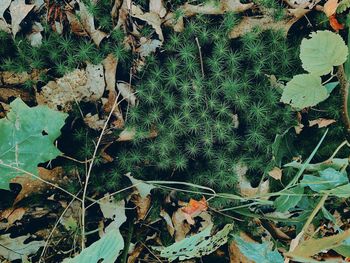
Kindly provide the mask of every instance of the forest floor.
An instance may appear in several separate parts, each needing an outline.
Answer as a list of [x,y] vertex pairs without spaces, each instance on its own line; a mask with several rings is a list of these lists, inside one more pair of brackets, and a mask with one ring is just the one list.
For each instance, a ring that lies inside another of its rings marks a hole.
[[350,40],[350,0],[206,0],[0,0],[0,262],[90,263],[183,262],[279,263],[296,262],[350,262],[350,185],[348,173],[350,150],[348,136],[350,131],[349,102],[350,61],[348,44]]

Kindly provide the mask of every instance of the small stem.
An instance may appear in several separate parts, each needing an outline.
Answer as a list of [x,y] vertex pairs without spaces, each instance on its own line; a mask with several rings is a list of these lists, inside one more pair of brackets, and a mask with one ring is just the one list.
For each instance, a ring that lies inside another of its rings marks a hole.
[[201,67],[202,76],[203,78],[205,77],[204,70],[203,60],[201,50],[201,46],[200,46],[198,38],[196,36],[195,41],[196,41],[199,52],[200,61]]
[[131,241],[134,230],[134,224],[133,220],[130,220],[129,223],[128,232],[127,241],[126,239],[123,255],[121,261],[123,263],[127,263],[128,261],[128,254]]
[[303,227],[301,232],[303,232],[305,234],[307,230],[312,222],[312,221],[324,204],[327,198],[328,198],[328,194],[324,194],[315,208],[312,212],[307,221]]
[[338,67],[337,75],[339,80],[340,88],[341,86],[342,104],[342,115],[343,121],[347,130],[347,132],[350,132],[350,122],[348,108],[348,102],[349,88],[349,84],[347,80],[343,64]]

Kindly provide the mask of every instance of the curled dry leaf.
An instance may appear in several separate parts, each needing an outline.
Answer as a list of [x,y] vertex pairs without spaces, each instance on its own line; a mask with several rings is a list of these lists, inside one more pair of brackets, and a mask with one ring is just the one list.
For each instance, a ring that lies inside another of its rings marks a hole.
[[68,22],[69,22],[71,31],[75,34],[79,36],[88,36],[88,34],[79,20],[72,12],[68,11],[66,11],[66,14]]
[[165,221],[167,225],[167,229],[170,235],[173,236],[175,232],[175,229],[171,218],[169,214],[163,209],[161,209],[160,215]]
[[212,1],[207,2],[204,4],[194,5],[187,3],[180,8],[185,12],[185,16],[192,16],[196,14],[218,15],[223,14],[227,12],[231,12],[238,13],[243,12],[253,7],[255,3],[251,3],[243,4],[238,0],[222,0],[218,2],[219,3]]
[[291,26],[303,16],[311,10],[303,9],[298,10],[294,9],[287,10],[294,16],[291,18],[287,18],[283,20],[277,21],[272,17],[268,15],[265,15],[257,17],[250,17],[246,16],[241,19],[240,23],[236,26],[233,29],[229,34],[230,39],[234,39],[240,37],[247,33],[252,31],[252,29],[258,27],[262,30],[270,30],[268,29],[277,30],[283,30],[287,34]]
[[268,193],[270,188],[269,185],[270,185],[269,180],[267,180],[257,187],[252,187],[250,182],[247,180],[246,176],[245,176],[248,169],[246,165],[241,164],[236,167],[236,172],[238,179],[238,188],[242,196],[248,197],[252,197],[258,195],[258,194],[262,195]]
[[106,33],[99,30],[95,29],[94,18],[88,11],[86,6],[85,5],[82,1],[79,1],[79,6],[80,10],[79,12],[80,20],[83,26],[86,31],[90,36],[96,45],[99,46],[101,42],[107,35]]
[[41,33],[43,30],[43,26],[38,22],[34,22],[33,26],[32,27],[32,31],[27,37],[33,47],[37,47],[41,46],[42,42],[42,37]]
[[164,6],[163,0],[150,0],[149,4],[149,8],[150,12],[158,14],[159,17],[161,18],[165,17],[166,13],[167,12],[165,7]]
[[[15,183],[19,184],[23,187],[15,199],[14,204],[29,196],[34,193],[42,192],[54,188],[46,183],[40,180],[34,180],[26,175],[24,176],[19,176],[12,179],[10,183]],[[39,177],[46,181],[54,184],[63,185],[67,183],[68,179],[64,175],[62,167],[57,167],[51,170],[46,169],[38,166],[38,171]]]
[[101,64],[96,65],[88,64],[85,70],[77,69],[63,76],[55,81],[51,81],[43,87],[41,92],[36,94],[36,98],[39,104],[46,104],[51,108],[66,111],[70,111],[72,103],[77,103],[81,101],[96,101],[102,97],[105,87],[103,68]]
[[36,5],[27,5],[25,2],[25,0],[13,0],[13,1],[10,6],[11,24],[12,33],[14,38],[20,29],[20,24],[23,20],[34,7]]
[[137,98],[136,99],[135,93],[133,89],[128,83],[124,82],[118,82],[117,84],[117,88],[120,93],[125,100],[132,106],[135,106]]
[[269,175],[270,176],[276,180],[281,180],[282,176],[282,171],[279,167],[275,167],[268,173]]
[[326,127],[336,122],[336,120],[332,119],[319,118],[319,119],[309,121],[309,126],[311,127],[317,125],[319,129],[320,128]]
[[6,222],[4,226],[7,229],[13,225],[16,221],[21,220],[25,213],[27,209],[22,207],[18,207],[20,208],[9,208],[5,210],[3,210],[0,214],[0,221],[6,220]]
[[324,5],[324,6],[323,10],[325,14],[326,14],[328,18],[329,17],[335,14],[336,10],[338,6],[338,0],[328,0]]
[[[136,133],[135,129],[126,128],[120,133],[118,138],[117,141],[121,142],[130,141],[134,139],[136,134]],[[158,134],[156,130],[154,130],[154,129],[150,131],[147,137],[148,138],[153,138],[157,137]]]
[[153,27],[156,32],[157,33],[160,40],[160,41],[164,42],[164,38],[161,27],[162,21],[158,14],[150,12],[146,13],[143,12],[140,7],[136,6],[137,5],[132,5],[131,11],[131,15],[136,18],[137,18],[146,22]]
[[0,3],[0,19],[4,20],[5,21],[3,16],[5,12],[9,7],[11,3],[12,0],[2,0]]

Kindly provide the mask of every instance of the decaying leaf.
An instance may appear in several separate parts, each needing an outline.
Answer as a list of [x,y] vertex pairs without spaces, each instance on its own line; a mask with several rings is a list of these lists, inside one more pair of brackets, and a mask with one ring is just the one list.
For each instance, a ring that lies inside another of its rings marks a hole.
[[117,201],[114,197],[108,194],[106,194],[99,204],[100,204],[100,208],[105,218],[114,220],[114,221],[117,225],[119,227],[127,220],[125,212],[125,202],[126,201],[122,200]]
[[69,21],[71,31],[75,34],[79,36],[88,36],[88,34],[79,20],[72,12],[68,11],[65,12],[65,13],[67,17],[68,23]]
[[164,6],[163,0],[150,0],[149,3],[149,8],[150,12],[158,14],[159,17],[162,18],[166,15],[166,8]]
[[170,235],[173,236],[175,232],[175,229],[171,218],[169,214],[163,209],[161,209],[160,214],[160,215],[165,221],[167,225],[167,229]]
[[136,105],[136,101],[137,99],[134,93],[134,91],[131,86],[127,83],[123,82],[117,82],[117,88],[118,90],[126,101],[132,106],[134,106]]
[[333,29],[334,30],[337,32],[342,29],[344,29],[344,25],[339,23],[336,17],[336,15],[333,15],[329,17],[329,21],[331,26]]
[[152,189],[156,188],[154,185],[146,183],[146,182],[136,179],[130,175],[132,174],[130,173],[124,174],[129,178],[133,185],[137,190],[142,198],[149,196]]
[[[39,193],[54,188],[46,183],[40,180],[35,180],[25,175],[21,176],[18,176],[10,181],[13,183],[21,184],[22,188],[14,202],[16,203],[29,196],[35,193]],[[68,178],[64,177],[64,173],[62,167],[57,167],[51,170],[46,169],[42,167],[38,167],[38,176],[42,179],[46,181],[54,184],[63,185],[68,182]]]
[[131,15],[136,18],[137,18],[146,22],[153,27],[156,32],[158,35],[160,41],[163,42],[164,40],[164,38],[163,33],[161,28],[162,20],[159,16],[158,14],[152,12],[144,13],[139,6],[133,5],[132,6],[131,10]]
[[252,197],[258,195],[263,195],[268,193],[270,188],[269,184],[270,186],[269,180],[267,180],[257,187],[252,187],[250,182],[247,179],[245,175],[248,169],[246,165],[241,164],[237,166],[236,171],[238,178],[238,188],[242,196],[248,197]]
[[182,260],[194,258],[199,257],[210,254],[227,242],[228,236],[230,232],[233,228],[233,224],[227,224],[223,229],[219,231],[215,234],[210,234],[213,226],[212,224],[205,229],[199,233],[192,236],[188,237],[165,248],[161,247],[154,247],[152,248],[160,252],[160,256],[166,258],[171,262],[177,259]]
[[157,48],[159,48],[162,44],[162,42],[156,39],[148,39],[144,37],[141,37],[140,42],[141,45],[140,46],[137,50],[142,58],[146,57],[150,54],[155,52]]
[[327,16],[328,17],[332,16],[336,12],[338,5],[338,0],[328,0],[324,5],[323,12],[324,10],[324,12]]
[[336,120],[332,119],[319,118],[319,119],[314,120],[310,120],[309,122],[309,126],[311,127],[317,125],[319,129],[320,128],[326,127],[336,122]]
[[16,208],[12,207],[4,210],[0,213],[0,221],[6,220],[6,222],[4,226],[7,229],[13,225],[16,221],[21,220],[25,213],[27,209],[23,207]]
[[181,209],[188,223],[192,225],[195,223],[194,218],[204,211],[206,211],[208,208],[208,204],[204,196],[203,197],[202,199],[198,201],[193,199],[190,199],[189,203],[184,207]]
[[8,9],[10,5],[12,0],[2,0],[0,4],[0,19],[4,20],[4,17],[3,16],[6,10]]
[[187,3],[180,8],[185,12],[185,16],[192,16],[196,14],[218,15],[228,12],[238,13],[243,12],[253,7],[255,3],[251,3],[243,4],[238,0],[222,0],[218,2],[213,1],[209,1],[203,4],[198,5],[194,5]]
[[96,45],[99,46],[101,42],[101,41],[108,35],[100,30],[95,29],[94,18],[89,12],[87,9],[87,8],[83,2],[81,1],[80,0],[79,5],[80,10],[79,12],[80,20],[83,26],[86,31],[90,36]]
[[22,21],[34,7],[36,5],[30,4],[32,5],[27,5],[25,2],[25,0],[13,0],[10,6],[11,22],[11,27],[14,38],[20,29],[20,24]]
[[21,259],[26,257],[37,252],[45,243],[44,241],[32,241],[28,243],[24,243],[30,236],[31,235],[24,236],[20,236],[12,239],[10,234],[0,235],[0,256],[2,256],[6,259],[10,261]]
[[46,73],[46,70],[37,70],[35,69],[30,72],[31,73],[25,72],[17,73],[13,72],[5,71],[0,72],[0,76],[1,84],[4,85],[16,85],[23,84],[27,81],[29,80],[38,81],[40,77],[40,75]]
[[41,32],[43,31],[43,27],[39,22],[35,22],[32,27],[32,31],[27,37],[31,44],[31,46],[35,47],[39,47],[42,43],[42,38]]
[[103,70],[103,66],[100,64],[96,65],[88,64],[85,70],[77,69],[63,76],[55,81],[51,81],[43,87],[41,91],[36,94],[36,98],[39,104],[45,104],[54,109],[60,109],[64,111],[70,111],[72,103],[77,103],[80,101],[95,101],[101,98],[105,89],[105,83]]
[[278,167],[274,167],[268,174],[273,178],[276,180],[281,180],[282,176],[282,169],[281,169]]
[[133,194],[132,193],[131,201],[135,204],[137,213],[137,219],[140,220],[144,220],[146,217],[148,213],[151,206],[151,197],[152,196],[148,195],[145,197],[141,197],[141,194],[138,194],[137,192]]
[[[130,141],[134,139],[136,135],[136,133],[135,129],[126,128],[120,133],[118,138],[117,141],[122,142],[126,141]],[[147,138],[152,138],[157,137],[158,134],[156,130],[151,130],[148,135]]]

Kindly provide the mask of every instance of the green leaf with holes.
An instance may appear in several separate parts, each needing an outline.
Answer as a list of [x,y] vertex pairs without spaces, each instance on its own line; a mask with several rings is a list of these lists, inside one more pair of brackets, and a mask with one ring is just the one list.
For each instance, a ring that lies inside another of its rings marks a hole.
[[221,230],[215,234],[211,234],[211,232],[213,225],[211,224],[201,232],[192,236],[186,238],[167,247],[154,247],[152,248],[160,252],[160,256],[167,259],[171,262],[177,259],[182,260],[201,257],[205,255],[209,255],[227,242],[228,236],[230,232],[233,228],[233,224],[228,224]]
[[301,59],[303,68],[307,71],[318,76],[324,75],[330,73],[333,69],[334,66],[338,66],[342,64],[346,61],[348,53],[348,49],[344,41],[340,35],[327,30],[322,31],[318,31],[311,33],[309,39],[306,38],[302,40],[300,48],[300,59]]
[[64,124],[67,114],[52,110],[45,106],[28,107],[21,99],[16,99],[10,105],[11,109],[5,118],[0,119],[0,189],[8,190],[12,179],[19,175],[23,175],[25,171],[36,175],[38,164],[46,162],[55,158],[62,153],[55,147],[54,142],[60,134],[60,129]]
[[300,74],[295,76],[288,82],[283,90],[281,101],[286,104],[290,104],[294,109],[299,110],[308,107],[314,106],[328,98],[329,94],[325,86],[322,85],[320,77],[312,74]]

